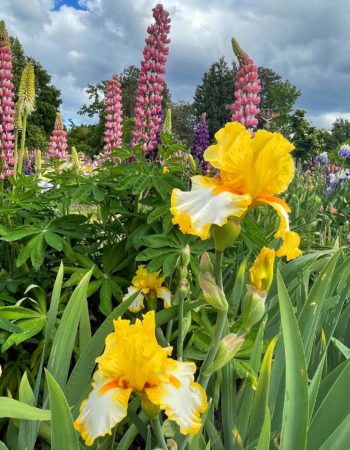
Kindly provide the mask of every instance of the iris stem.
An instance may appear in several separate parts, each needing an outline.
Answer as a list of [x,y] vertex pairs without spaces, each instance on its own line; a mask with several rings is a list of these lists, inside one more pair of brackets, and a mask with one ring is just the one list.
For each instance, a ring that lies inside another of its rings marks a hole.
[[232,434],[233,422],[232,407],[233,409],[232,396],[232,389],[235,389],[232,385],[232,380],[233,376],[232,369],[230,362],[222,368],[221,402],[222,423],[223,429],[224,445],[225,449],[229,450],[233,450],[234,446]]
[[[186,295],[182,288],[180,287],[179,297],[178,312],[178,329],[177,350],[177,358],[179,361],[183,361],[183,352],[184,330],[184,300]],[[180,282],[181,283],[182,279]]]
[[[227,311],[219,311],[218,313],[214,331],[210,345],[209,350],[205,359],[202,366],[198,381],[205,390],[209,381],[210,375],[204,375],[209,367],[211,365],[215,358],[221,339],[226,324],[227,316]],[[220,289],[223,289],[222,276],[222,262],[223,252],[216,250],[215,256],[215,260],[214,269],[216,281]]]
[[159,447],[163,449],[163,450],[167,450],[167,445],[165,441],[164,436],[162,431],[160,422],[159,418],[159,414],[157,417],[153,418],[150,419],[151,423],[155,436],[156,436]]
[[[139,430],[135,424],[133,423],[124,434],[117,447],[117,450],[128,450],[138,435],[139,434]],[[148,419],[148,417],[141,411],[139,415],[140,420],[145,423],[147,423]]]

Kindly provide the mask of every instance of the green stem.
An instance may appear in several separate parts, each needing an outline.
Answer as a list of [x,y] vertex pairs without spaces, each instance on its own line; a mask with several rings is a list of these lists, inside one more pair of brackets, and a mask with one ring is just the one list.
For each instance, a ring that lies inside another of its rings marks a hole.
[[201,384],[205,390],[209,381],[210,375],[204,375],[214,360],[217,352],[226,323],[227,315],[227,311],[218,311],[217,319],[209,350],[201,368],[200,374],[197,381]]
[[18,129],[16,129],[15,132],[14,149],[14,177],[16,180],[17,171],[18,153]]
[[167,446],[164,437],[161,427],[160,421],[159,419],[159,415],[155,418],[151,418],[151,420],[150,421],[154,432],[157,439],[158,444],[161,449],[166,450],[167,450]]
[[215,273],[216,282],[220,289],[223,290],[222,268],[222,266],[223,252],[221,251],[216,250],[215,255],[214,273]]
[[[183,354],[184,332],[184,301],[186,294],[186,293],[182,287],[183,286],[180,286],[179,293],[178,315],[178,329],[177,350],[177,358],[179,361],[183,361]],[[182,281],[184,280],[180,280],[180,284]]]
[[224,443],[224,448],[227,450],[233,450],[234,446],[232,433],[233,423],[232,408],[233,410],[232,397],[232,368],[229,362],[223,367],[222,372],[221,399],[221,406],[222,420]]
[[3,206],[3,193],[4,185],[4,181],[2,178],[0,181],[0,205]]
[[24,155],[25,145],[26,136],[27,118],[28,112],[26,111],[24,111],[23,118],[23,123],[21,141],[21,145],[18,162],[17,173],[20,174],[22,173],[22,168]]
[[172,330],[173,323],[173,319],[169,320],[169,321],[167,325],[166,334],[166,340],[169,344],[170,341]]
[[[138,435],[139,431],[136,425],[132,424],[124,434],[117,447],[117,450],[128,450]],[[145,424],[148,420],[148,417],[141,411],[139,415],[139,417]]]
[[[209,350],[203,363],[198,380],[204,389],[206,389],[210,376],[204,375],[214,360],[226,325],[227,319],[227,311],[218,311],[217,319]],[[222,265],[223,251],[216,251],[215,256],[215,260],[214,269],[216,281],[219,287],[219,288],[223,290],[222,275]]]

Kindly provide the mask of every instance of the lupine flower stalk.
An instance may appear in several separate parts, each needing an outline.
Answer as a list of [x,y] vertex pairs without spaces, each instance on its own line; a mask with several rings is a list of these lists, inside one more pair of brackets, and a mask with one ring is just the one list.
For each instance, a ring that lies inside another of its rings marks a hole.
[[14,95],[14,88],[12,80],[13,76],[12,71],[12,51],[11,51],[9,38],[5,27],[5,23],[1,20],[0,25],[0,179],[13,175],[14,155],[14,103],[13,99]]
[[35,103],[35,80],[34,67],[32,63],[28,63],[24,68],[22,74],[19,88],[18,109],[19,112],[22,116],[22,127],[21,146],[18,161],[17,171],[20,175],[22,173],[22,169],[25,147],[26,130],[27,120],[28,115],[30,115],[34,109]]
[[231,121],[239,122],[248,128],[252,134],[258,122],[257,115],[261,112],[258,106],[260,103],[260,98],[261,86],[258,74],[258,70],[252,59],[241,49],[237,41],[233,37],[232,42],[232,48],[239,62],[239,67],[236,74],[236,78],[234,87],[235,89],[234,96],[235,98],[232,109],[233,113],[231,119]]
[[165,66],[169,50],[170,39],[168,37],[170,30],[170,21],[169,14],[160,3],[152,10],[155,23],[148,27],[147,31],[149,36],[145,39],[146,45],[143,52],[144,59],[141,64],[141,68],[138,83],[135,110],[135,126],[132,143],[134,145],[141,143],[143,151],[151,151],[156,147],[157,141],[157,135],[160,129],[163,93],[165,78],[162,76],[165,72]]
[[34,165],[35,171],[38,176],[40,176],[41,170],[42,161],[41,159],[42,155],[41,154],[41,150],[38,149],[36,152],[35,157]]
[[104,149],[103,158],[108,160],[112,148],[120,148],[122,141],[122,134],[123,122],[121,88],[120,79],[118,75],[114,75],[112,79],[108,81],[105,100],[105,106],[106,120],[104,136]]
[[67,159],[68,154],[67,151],[67,134],[64,128],[63,119],[61,113],[57,112],[55,121],[54,128],[51,135],[49,144],[48,155],[51,158],[55,158],[64,160]]
[[204,151],[208,148],[209,144],[209,131],[208,124],[206,118],[206,113],[203,113],[200,118],[196,127],[194,131],[193,141],[193,145],[191,149],[191,153],[193,157],[194,157],[204,173],[208,170],[210,166],[208,162],[205,161],[203,157]]
[[162,130],[164,133],[171,134],[172,130],[172,117],[171,110],[169,107],[166,112],[166,114],[164,122],[162,126]]

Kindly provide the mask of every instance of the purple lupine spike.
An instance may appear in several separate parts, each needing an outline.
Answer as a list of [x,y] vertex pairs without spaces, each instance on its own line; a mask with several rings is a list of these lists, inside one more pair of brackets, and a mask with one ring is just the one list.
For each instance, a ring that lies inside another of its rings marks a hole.
[[53,158],[65,160],[68,156],[67,149],[67,134],[64,128],[63,119],[61,113],[58,112],[56,115],[56,118],[54,126],[50,139],[48,153],[48,157]]
[[122,107],[121,84],[119,75],[114,75],[112,79],[108,81],[105,99],[105,105],[106,120],[104,136],[104,152],[102,156],[103,159],[108,159],[112,148],[120,148],[122,141],[122,136],[123,120]]
[[163,92],[165,79],[162,75],[165,74],[165,66],[169,50],[170,39],[168,37],[170,30],[170,21],[169,14],[160,3],[152,10],[155,23],[148,27],[147,31],[149,36],[145,39],[146,45],[143,52],[144,59],[141,63],[141,67],[138,84],[134,117],[135,128],[133,132],[132,146],[142,142],[142,149],[145,151],[151,151],[157,146],[157,137],[160,127],[160,113],[162,109]]
[[14,116],[15,112],[14,107],[14,86],[12,80],[13,76],[12,69],[12,52],[10,46],[9,38],[3,21],[0,25],[0,162],[0,179],[3,179],[14,174],[14,170],[13,166],[14,162]]
[[260,113],[259,105],[260,101],[261,84],[258,75],[258,70],[252,59],[241,49],[238,43],[235,39],[232,39],[232,44],[233,50],[239,62],[239,67],[237,71],[234,87],[235,90],[234,95],[235,99],[232,108],[233,115],[232,113],[231,121],[237,121],[244,125],[252,133],[254,133],[254,127],[256,127],[258,123],[257,115]]
[[200,118],[196,127],[194,131],[193,141],[193,145],[191,149],[191,154],[196,160],[199,165],[202,169],[203,173],[206,173],[210,168],[209,164],[205,161],[203,157],[204,151],[208,148],[209,144],[209,131],[208,124],[206,118],[206,113],[203,113]]

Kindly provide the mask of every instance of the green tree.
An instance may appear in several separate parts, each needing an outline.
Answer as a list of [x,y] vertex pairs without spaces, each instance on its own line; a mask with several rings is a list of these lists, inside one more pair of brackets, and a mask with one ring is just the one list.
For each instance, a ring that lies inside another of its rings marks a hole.
[[318,129],[310,124],[310,123],[305,117],[306,111],[298,108],[290,117],[289,128],[287,136],[295,146],[295,149],[293,153],[294,156],[304,159],[309,158],[327,149],[323,131]]
[[301,91],[287,80],[283,81],[280,75],[268,68],[263,67],[259,67],[258,72],[261,83],[261,102],[259,106],[261,111],[259,118],[259,128],[265,128],[274,131],[287,132],[291,112],[297,99],[301,95]]
[[[138,80],[140,69],[132,65],[122,71],[120,78],[122,90],[122,96],[123,114],[125,118],[133,117],[134,113],[136,94],[138,84]],[[89,99],[89,103],[83,105],[78,112],[79,115],[86,115],[91,118],[95,116],[103,117],[105,105],[104,104],[104,98],[107,85],[107,80],[104,80],[94,85],[89,83],[86,90]],[[165,83],[163,94],[163,101],[162,106],[165,111],[170,103],[170,91]]]
[[332,125],[331,132],[334,139],[335,145],[341,144],[350,138],[350,121],[338,117]]
[[[204,74],[201,84],[197,86],[194,97],[194,109],[197,116],[206,111],[211,139],[215,132],[230,120],[232,104],[234,100],[234,84],[237,68],[234,63],[231,70],[224,58],[221,58],[211,66],[208,72]],[[290,114],[296,101],[301,94],[300,90],[287,80],[282,81],[282,77],[269,68],[259,67],[258,71],[262,89],[260,106],[261,112],[259,116],[259,128],[265,128],[286,133],[288,132]]]
[[216,131],[222,127],[226,122],[230,120],[231,111],[231,107],[233,100],[233,85],[237,67],[234,63],[231,69],[222,56],[220,59],[212,64],[208,71],[204,73],[201,84],[198,85],[195,91],[193,106],[197,118],[203,113],[207,113],[207,118],[210,136],[212,138]]
[[[90,148],[95,148],[94,153],[98,153],[102,150],[103,144],[104,129],[105,123],[104,112],[105,108],[104,99],[105,93],[107,86],[107,80],[104,80],[94,85],[90,84],[85,88],[89,99],[89,103],[83,105],[78,112],[79,115],[86,115],[91,118],[98,116],[98,123],[95,128],[88,126],[82,129],[82,133],[89,142],[94,143]],[[123,113],[124,120],[123,127],[123,138],[124,142],[131,142],[131,133],[133,126],[133,122],[132,118],[134,114],[137,86],[138,85],[139,69],[134,66],[128,66],[121,74],[122,97]],[[163,94],[163,112],[170,104],[171,100],[170,91],[165,83]],[[70,129],[69,134],[81,133],[77,129],[81,126]],[[88,137],[89,133],[92,133],[92,136]],[[97,143],[100,146],[96,147]]]
[[28,119],[28,123],[26,145],[30,148],[40,148],[45,151],[54,125],[57,111],[62,103],[60,90],[51,84],[51,75],[44,69],[40,63],[26,55],[18,39],[11,37],[11,44],[13,55],[13,80],[15,88],[15,92],[18,93],[19,84],[22,72],[26,64],[30,62],[34,65],[35,79],[35,109]]
[[194,108],[192,104],[188,102],[179,100],[181,101],[172,102],[170,107],[172,112],[172,132],[177,136],[179,140],[189,148],[192,146],[192,142],[194,129],[196,122],[196,116],[194,112]]
[[77,125],[72,121],[70,120],[67,136],[69,149],[74,146],[78,152],[82,152],[91,156],[95,155],[101,152],[103,145],[103,129],[100,124],[85,124]]

